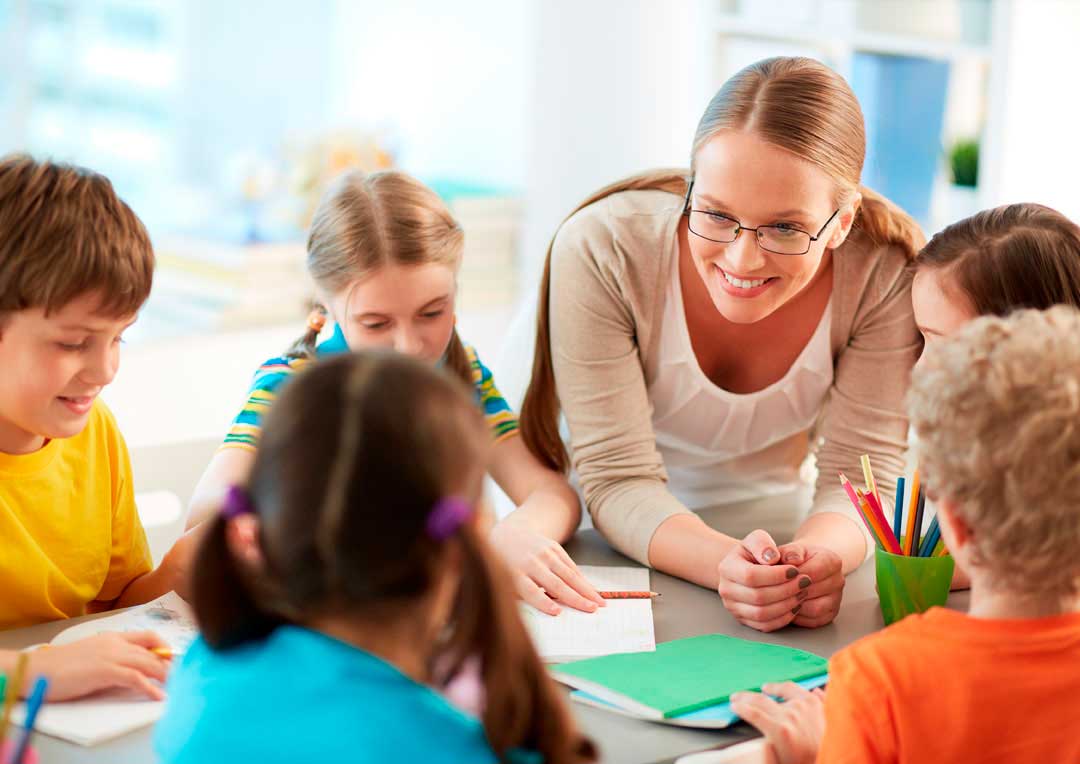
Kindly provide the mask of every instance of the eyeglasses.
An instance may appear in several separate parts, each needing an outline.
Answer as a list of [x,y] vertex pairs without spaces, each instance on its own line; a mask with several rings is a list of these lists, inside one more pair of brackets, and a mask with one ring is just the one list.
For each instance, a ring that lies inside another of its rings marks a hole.
[[834,212],[814,236],[791,225],[783,224],[767,225],[754,228],[743,226],[739,221],[720,213],[689,208],[694,182],[691,180],[684,203],[684,213],[688,218],[688,227],[690,232],[701,238],[718,243],[731,243],[737,240],[743,231],[753,232],[761,249],[775,254],[786,255],[802,255],[808,253],[812,243],[818,241],[825,230],[838,215],[839,208]]

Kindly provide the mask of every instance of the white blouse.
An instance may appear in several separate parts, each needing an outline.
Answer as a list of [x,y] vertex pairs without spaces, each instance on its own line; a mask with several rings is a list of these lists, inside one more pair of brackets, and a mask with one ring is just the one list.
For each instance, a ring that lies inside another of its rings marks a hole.
[[[668,489],[690,510],[700,511],[748,499],[790,492],[806,485],[802,468],[808,453],[810,431],[818,417],[833,381],[834,370],[830,344],[831,298],[812,337],[785,376],[762,390],[747,394],[734,394],[715,385],[700,368],[690,342],[678,273],[678,258],[674,258],[675,269],[669,284],[662,322],[659,361],[648,384],[656,442],[669,476]],[[761,526],[762,516],[748,523],[745,531]],[[722,528],[726,532],[745,530]]]

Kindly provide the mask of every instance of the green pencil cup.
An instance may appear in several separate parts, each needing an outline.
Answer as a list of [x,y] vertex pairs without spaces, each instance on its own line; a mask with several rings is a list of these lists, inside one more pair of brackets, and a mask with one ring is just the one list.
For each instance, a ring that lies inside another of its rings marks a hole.
[[892,554],[877,547],[875,551],[875,571],[881,611],[886,625],[892,624],[910,614],[924,612],[932,607],[944,605],[949,594],[954,568],[954,562],[951,556],[933,557],[912,557]]

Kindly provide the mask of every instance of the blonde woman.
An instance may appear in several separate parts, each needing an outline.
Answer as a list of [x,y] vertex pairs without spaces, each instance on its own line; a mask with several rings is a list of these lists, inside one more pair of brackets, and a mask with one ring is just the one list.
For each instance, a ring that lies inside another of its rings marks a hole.
[[[471,388],[496,441],[489,467],[491,476],[519,507],[492,529],[493,544],[511,568],[518,596],[539,609],[555,616],[563,605],[591,612],[604,602],[561,547],[580,523],[580,505],[576,494],[560,474],[542,464],[522,443],[517,419],[494,384],[494,380],[472,347],[462,342],[455,328],[456,281],[463,250],[463,231],[436,194],[420,182],[399,171],[383,171],[368,175],[354,170],[341,176],[327,191],[315,213],[308,241],[308,267],[322,302],[335,324],[332,337],[316,345],[325,317],[321,311],[311,315],[307,333],[282,357],[270,359],[258,368],[246,403],[198,484],[192,499],[193,522],[204,519],[217,510],[228,487],[245,481],[252,467],[265,413],[285,383],[311,359],[360,349],[389,348],[443,367]],[[409,417],[411,402],[402,398],[399,415]]]
[[[533,374],[522,412],[525,441],[535,453],[555,470],[571,466],[557,429],[560,404],[569,427],[572,466],[579,475],[587,507],[598,528],[616,548],[644,564],[717,590],[733,617],[766,632],[788,624],[819,627],[836,617],[845,577],[865,559],[871,546],[837,481],[837,469],[858,473],[860,453],[872,456],[884,498],[903,467],[908,423],[902,406],[910,372],[922,345],[911,314],[909,262],[924,240],[910,216],[859,184],[865,149],[864,121],[856,98],[842,77],[813,59],[774,58],[751,65],[731,78],[709,103],[693,141],[690,170],[652,173],[617,182],[593,195],[564,223],[552,243],[543,278]],[[808,519],[724,513],[725,504],[796,490],[804,460],[814,449],[819,473]],[[718,529],[708,526],[694,511],[716,509]],[[772,537],[787,528],[795,542],[780,546]]]

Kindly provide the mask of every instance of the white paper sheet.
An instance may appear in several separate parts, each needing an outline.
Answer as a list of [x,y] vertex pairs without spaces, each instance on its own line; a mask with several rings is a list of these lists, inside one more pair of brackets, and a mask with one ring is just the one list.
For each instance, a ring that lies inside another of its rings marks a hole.
[[[98,744],[152,724],[160,719],[165,703],[151,700],[135,691],[115,689],[77,700],[43,704],[36,721],[35,731],[87,746]],[[110,616],[81,623],[62,632],[51,641],[55,645],[63,645],[104,632],[154,630],[180,656],[198,633],[189,605],[173,592],[152,602]],[[25,704],[19,704],[12,711],[12,721],[21,726],[25,719]]]
[[[655,640],[651,599],[635,600],[608,600],[606,606],[598,609],[595,613],[587,613],[565,606],[558,616],[550,616],[525,605],[522,606],[523,619],[542,658],[547,662],[561,662],[616,653],[655,651]],[[649,590],[649,571],[644,568],[579,566],[582,573],[599,590]]]

